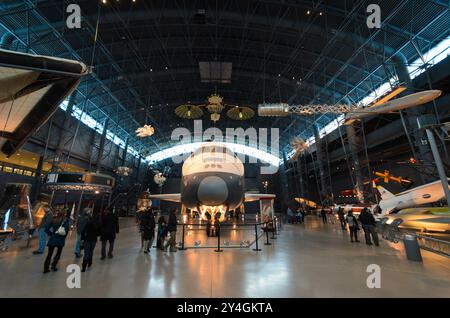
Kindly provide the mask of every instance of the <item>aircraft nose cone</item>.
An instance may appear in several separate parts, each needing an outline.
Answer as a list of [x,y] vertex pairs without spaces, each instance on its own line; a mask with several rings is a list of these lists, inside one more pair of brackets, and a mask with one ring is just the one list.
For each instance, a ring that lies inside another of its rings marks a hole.
[[212,206],[219,205],[225,202],[228,197],[228,188],[226,182],[222,178],[215,176],[207,176],[200,182],[197,195],[199,200],[202,204]]

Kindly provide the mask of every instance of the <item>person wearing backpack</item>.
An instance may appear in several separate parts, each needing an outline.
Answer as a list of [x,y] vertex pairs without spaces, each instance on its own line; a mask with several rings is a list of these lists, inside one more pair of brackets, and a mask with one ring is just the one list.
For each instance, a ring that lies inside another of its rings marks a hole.
[[352,210],[350,210],[347,215],[346,217],[346,221],[349,227],[350,233],[351,242],[359,242],[358,237],[358,233],[359,227],[358,222],[356,218],[353,214]]
[[[69,220],[63,216],[65,215],[60,211],[56,211],[55,215],[50,223],[45,227],[45,232],[49,237],[47,245],[48,249],[48,253],[44,263],[44,274],[50,272],[50,262],[52,271],[57,271],[57,267],[56,267],[61,255],[69,229]],[[52,260],[53,254],[56,247],[56,254]]]

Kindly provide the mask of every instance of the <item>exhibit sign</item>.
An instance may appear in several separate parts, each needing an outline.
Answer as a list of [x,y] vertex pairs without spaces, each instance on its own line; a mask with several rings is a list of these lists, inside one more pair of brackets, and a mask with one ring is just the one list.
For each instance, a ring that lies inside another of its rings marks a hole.
[[266,198],[262,197],[260,200],[260,210],[261,222],[263,222],[268,219],[271,220],[274,218],[274,210],[273,206],[274,200],[273,198]]

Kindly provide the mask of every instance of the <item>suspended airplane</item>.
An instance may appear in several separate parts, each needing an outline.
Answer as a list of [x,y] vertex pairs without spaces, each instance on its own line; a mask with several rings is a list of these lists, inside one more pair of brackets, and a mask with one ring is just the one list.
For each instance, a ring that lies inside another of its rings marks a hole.
[[348,125],[352,124],[354,121],[362,119],[373,115],[391,113],[427,103],[432,101],[439,97],[443,92],[440,90],[427,90],[425,91],[419,92],[395,99],[382,104],[376,105],[370,107],[358,109],[353,110],[346,115],[343,124]]
[[372,173],[378,177],[368,181],[364,182],[364,186],[365,185],[375,182],[383,181],[384,183],[388,183],[392,181],[396,182],[402,185],[411,186],[414,182],[414,181],[407,177],[403,177],[399,176],[397,177],[392,175],[389,170],[384,170],[384,173],[375,171]]
[[235,210],[243,206],[244,202],[275,198],[275,194],[246,193],[244,181],[244,166],[241,160],[228,148],[224,144],[216,142],[208,142],[203,144],[188,157],[184,162],[182,167],[181,188],[181,193],[165,194],[151,194],[149,199],[156,199],[174,202],[181,202],[184,211],[187,208],[193,211],[198,211],[203,220],[216,219],[223,221],[227,212]]
[[[378,205],[381,209],[383,214],[387,214],[394,211],[417,206],[419,205],[436,202],[446,197],[440,179],[431,183],[413,188],[395,195],[381,186],[376,187],[380,193],[381,199]],[[450,179],[448,179],[448,185],[450,189]]]

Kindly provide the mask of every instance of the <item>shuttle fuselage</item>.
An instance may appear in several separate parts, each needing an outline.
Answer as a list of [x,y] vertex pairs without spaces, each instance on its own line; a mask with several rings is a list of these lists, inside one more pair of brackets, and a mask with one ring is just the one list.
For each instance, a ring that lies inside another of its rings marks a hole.
[[236,209],[243,203],[245,198],[244,167],[242,161],[229,149],[225,145],[218,143],[207,143],[203,145],[187,158],[182,167],[181,201],[185,207],[203,213],[207,212],[211,213],[220,212],[223,214],[227,211]]

